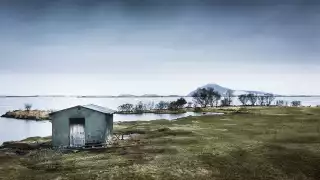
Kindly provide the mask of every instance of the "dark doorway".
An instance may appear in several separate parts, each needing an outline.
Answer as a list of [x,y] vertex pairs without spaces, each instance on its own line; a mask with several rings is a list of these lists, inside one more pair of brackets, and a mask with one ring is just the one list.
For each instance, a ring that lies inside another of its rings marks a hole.
[[70,147],[81,147],[85,145],[85,119],[83,118],[71,118],[69,119],[70,127]]

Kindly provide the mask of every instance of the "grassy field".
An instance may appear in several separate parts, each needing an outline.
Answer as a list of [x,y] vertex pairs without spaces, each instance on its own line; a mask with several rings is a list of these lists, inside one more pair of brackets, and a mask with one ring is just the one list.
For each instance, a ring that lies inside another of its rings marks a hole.
[[23,156],[0,154],[0,179],[42,180],[47,179],[55,180],[72,179],[86,180],[91,179],[137,179],[141,180],[162,179],[170,180],[177,179],[189,180],[193,179],[202,180],[206,179],[229,180],[316,180],[320,179],[320,108],[268,107],[270,108],[242,108],[222,116],[187,117],[173,121],[160,120],[145,122],[128,122],[115,125],[116,132],[127,133],[136,133],[133,139],[121,141],[119,145],[126,147],[91,151],[82,151],[74,153],[65,153],[49,150],[43,150],[33,151]]

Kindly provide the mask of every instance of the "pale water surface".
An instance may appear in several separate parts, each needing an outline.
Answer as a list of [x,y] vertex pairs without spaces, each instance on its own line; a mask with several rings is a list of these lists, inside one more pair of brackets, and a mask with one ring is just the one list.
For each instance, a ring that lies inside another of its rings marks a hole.
[[[96,104],[102,106],[108,107],[116,110],[119,105],[126,103],[130,103],[135,104],[141,101],[145,103],[152,102],[157,103],[162,100],[167,101],[172,101],[178,99],[174,97],[154,98],[87,98],[65,97],[29,97],[27,98],[0,98],[0,114],[4,114],[6,111],[10,110],[23,109],[25,103],[30,103],[33,105],[33,109],[38,109],[57,110],[77,105],[92,104]],[[37,136],[47,136],[51,135],[51,123],[46,121],[47,122],[41,122],[10,119],[4,118],[0,118],[0,144],[5,141],[16,140],[20,140],[28,137]],[[138,115],[121,115],[117,114],[113,117],[115,122],[120,121],[153,120],[158,119],[166,119],[170,120],[192,115],[202,115],[195,113],[190,112],[182,114],[150,114],[150,113]],[[302,101],[302,105],[309,106],[309,105],[313,106],[320,105],[320,97],[286,97],[284,98],[279,98],[287,101],[298,100]],[[235,99],[234,104],[237,105],[240,103]],[[187,98],[186,97],[187,101],[192,101],[192,98]]]

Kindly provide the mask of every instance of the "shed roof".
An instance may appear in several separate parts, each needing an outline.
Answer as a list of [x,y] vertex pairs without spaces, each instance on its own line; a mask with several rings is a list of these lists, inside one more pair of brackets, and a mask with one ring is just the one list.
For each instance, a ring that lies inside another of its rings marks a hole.
[[50,113],[49,115],[52,115],[59,112],[74,108],[79,107],[81,107],[93,110],[99,112],[106,114],[114,114],[115,112],[114,110],[104,107],[92,104],[87,104],[89,105],[80,105],[64,109]]
[[89,105],[83,105],[82,107],[94,110],[100,112],[107,114],[111,114],[115,113],[115,111],[111,109],[104,107],[92,104],[87,104]]

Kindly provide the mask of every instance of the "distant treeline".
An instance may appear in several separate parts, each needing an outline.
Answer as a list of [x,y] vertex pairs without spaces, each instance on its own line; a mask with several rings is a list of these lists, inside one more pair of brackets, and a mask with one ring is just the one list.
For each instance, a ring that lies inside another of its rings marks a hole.
[[180,98],[175,101],[160,101],[159,103],[155,104],[154,102],[144,103],[141,101],[134,105],[134,104],[127,103],[119,106],[118,108],[118,112],[127,113],[134,113],[153,112],[167,110],[173,111],[177,111],[183,109],[187,102],[184,98]]
[[[205,107],[209,106],[213,107],[214,103],[217,107],[220,101],[220,106],[230,106],[232,105],[233,97],[238,97],[238,98],[240,102],[243,106],[269,106],[273,105],[280,106],[289,106],[289,102],[287,101],[281,100],[277,100],[274,105],[273,103],[274,101],[277,96],[276,96],[272,94],[266,94],[260,95],[252,93],[239,95],[240,96],[234,96],[232,90],[228,90],[223,96],[212,88],[200,88],[192,95],[193,99],[194,102],[198,105],[205,108]],[[292,101],[290,106],[299,106],[301,105],[301,101]]]
[[[280,100],[274,101],[276,97],[272,94],[267,94],[259,95],[251,93],[247,94],[243,94],[238,96],[234,96],[231,90],[227,91],[223,96],[212,88],[200,88],[192,95],[193,101],[188,103],[185,98],[181,97],[174,101],[161,101],[156,104],[153,102],[144,103],[141,101],[136,104],[132,104],[128,103],[118,106],[118,112],[125,113],[137,113],[150,112],[173,111],[178,111],[184,108],[198,108],[232,106],[233,101],[233,97],[237,97],[242,105],[243,106],[269,106],[273,105],[280,106],[289,106],[289,102],[288,101]],[[292,101],[290,104],[292,106],[300,106],[302,101]]]

